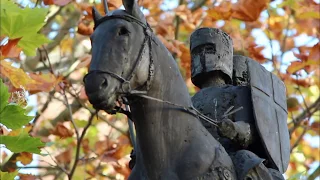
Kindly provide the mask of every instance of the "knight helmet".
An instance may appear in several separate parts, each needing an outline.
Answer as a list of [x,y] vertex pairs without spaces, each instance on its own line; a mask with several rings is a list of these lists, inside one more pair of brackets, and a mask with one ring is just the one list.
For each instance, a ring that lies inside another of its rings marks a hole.
[[232,81],[233,63],[233,51],[232,40],[228,34],[223,31],[219,29],[213,28],[200,28],[193,32],[190,38],[190,49],[192,58],[191,63],[191,80],[196,86],[200,87],[205,77],[211,77],[205,75],[216,71],[220,71],[224,79],[229,85]]

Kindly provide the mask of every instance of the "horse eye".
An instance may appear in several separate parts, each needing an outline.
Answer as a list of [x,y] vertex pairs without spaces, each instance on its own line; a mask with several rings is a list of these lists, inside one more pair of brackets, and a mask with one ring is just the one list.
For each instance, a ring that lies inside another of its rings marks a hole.
[[121,27],[118,32],[118,36],[129,35],[130,31],[129,33],[129,29],[128,31],[125,27]]

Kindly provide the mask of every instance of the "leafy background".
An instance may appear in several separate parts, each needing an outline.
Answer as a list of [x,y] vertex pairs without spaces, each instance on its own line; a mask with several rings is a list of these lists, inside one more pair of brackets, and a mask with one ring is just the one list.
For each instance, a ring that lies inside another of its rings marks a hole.
[[[0,13],[1,22],[0,97],[0,115],[1,179],[12,179],[17,175],[21,179],[126,179],[130,172],[128,167],[129,157],[132,148],[128,136],[128,129],[126,117],[120,114],[112,116],[102,112],[96,112],[89,103],[84,91],[82,79],[87,72],[91,57],[89,36],[93,31],[91,8],[95,5],[103,15],[103,6],[100,1],[76,0],[1,0]],[[291,140],[291,157],[289,167],[285,175],[290,179],[305,179],[312,180],[319,176],[319,132],[319,110],[320,106],[319,91],[319,76],[320,46],[319,42],[320,14],[319,0],[209,0],[139,0],[148,21],[159,38],[172,53],[180,66],[191,94],[197,91],[190,81],[190,66],[189,35],[198,27],[213,27],[222,29],[232,37],[235,53],[251,57],[281,78],[285,82],[287,89],[287,101],[289,113],[288,122]],[[108,0],[109,9],[113,10],[122,6],[121,0]]]

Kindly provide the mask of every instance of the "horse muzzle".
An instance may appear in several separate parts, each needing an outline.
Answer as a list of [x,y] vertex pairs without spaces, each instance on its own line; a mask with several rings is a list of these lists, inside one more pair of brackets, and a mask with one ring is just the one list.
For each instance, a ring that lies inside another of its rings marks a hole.
[[119,83],[117,81],[113,81],[113,79],[108,79],[108,75],[106,74],[92,72],[88,74],[84,77],[84,81],[86,93],[89,99],[89,101],[93,106],[95,109],[100,110],[110,111],[113,110],[116,105],[115,103],[117,98],[117,94],[115,93]]

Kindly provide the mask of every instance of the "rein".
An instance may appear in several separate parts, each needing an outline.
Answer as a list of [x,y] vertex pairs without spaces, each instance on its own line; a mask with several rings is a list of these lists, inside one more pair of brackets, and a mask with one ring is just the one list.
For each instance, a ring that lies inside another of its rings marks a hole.
[[[206,116],[200,112],[192,106],[188,107],[173,103],[169,101],[166,101],[146,95],[151,86],[151,82],[154,76],[154,63],[152,53],[152,42],[156,43],[152,36],[152,30],[150,26],[131,16],[127,15],[112,15],[110,16],[106,16],[98,20],[95,24],[94,29],[102,23],[108,20],[113,19],[122,19],[127,21],[136,23],[141,26],[144,30],[145,37],[140,49],[138,56],[134,65],[130,73],[127,78],[123,78],[123,77],[108,70],[102,70],[104,71],[99,70],[91,71],[84,77],[84,81],[87,76],[92,73],[104,73],[109,75],[121,82],[121,88],[122,92],[120,94],[139,97],[167,104],[180,108],[185,111],[214,125],[217,126],[217,120],[214,120]],[[142,58],[147,42],[149,47],[149,56],[150,60],[149,71],[149,75],[146,83],[147,91],[142,91],[132,90],[130,86],[130,81],[134,75],[137,67],[138,67],[142,59]],[[120,107],[116,107],[116,112],[120,112],[126,114],[131,120],[131,114],[129,110],[128,106],[126,106],[126,110],[124,110]],[[125,105],[128,105],[128,102],[125,96],[121,98],[124,100]],[[125,85],[128,87],[124,88],[124,86]],[[231,112],[234,113],[235,111]]]
[[94,28],[95,29],[102,23],[108,20],[115,19],[122,19],[129,22],[133,22],[136,23],[141,26],[144,30],[145,37],[141,46],[138,56],[132,69],[127,78],[124,78],[121,76],[108,70],[97,70],[91,71],[86,75],[84,77],[84,81],[89,74],[94,73],[102,73],[107,74],[120,81],[121,83],[121,89],[123,93],[127,93],[132,91],[131,89],[130,82],[132,78],[135,74],[136,69],[139,65],[142,59],[146,45],[148,44],[149,48],[149,56],[150,60],[148,78],[146,83],[147,85],[147,90],[149,90],[151,85],[151,81],[153,80],[154,72],[154,65],[152,53],[152,40],[157,45],[155,41],[152,36],[152,30],[149,24],[145,24],[139,20],[134,17],[127,15],[113,15],[109,16],[105,16],[97,21]]

